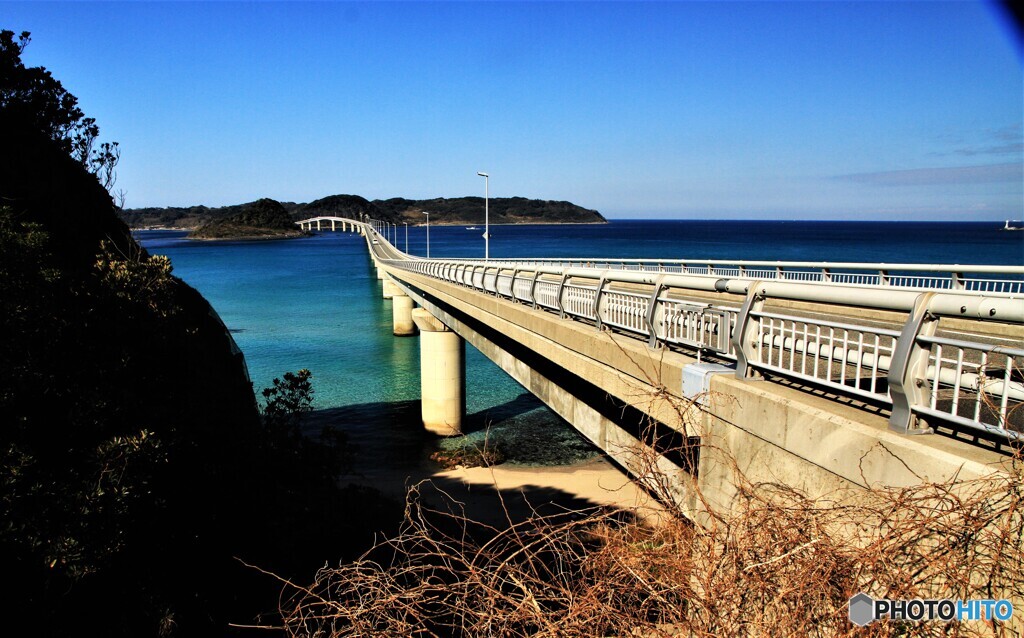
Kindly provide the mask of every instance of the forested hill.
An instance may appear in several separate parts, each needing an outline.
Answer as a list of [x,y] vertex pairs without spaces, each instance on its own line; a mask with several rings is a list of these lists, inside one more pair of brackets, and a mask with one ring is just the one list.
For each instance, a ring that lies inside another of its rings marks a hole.
[[[399,198],[370,201],[356,195],[333,195],[307,203],[280,202],[281,206],[296,220],[319,215],[327,215],[357,218],[363,215],[400,224],[404,222],[420,224],[425,221],[424,211],[430,212],[430,222],[440,224],[484,224],[484,197],[437,198],[428,200],[414,200]],[[605,218],[597,211],[584,208],[566,201],[552,201],[514,197],[510,198],[490,198],[489,203],[490,222],[495,224],[514,223],[606,223]],[[184,208],[139,208],[120,211],[121,218],[132,228],[151,228],[156,227],[194,229],[209,223],[227,220],[251,207],[252,203],[218,207],[195,206]]]

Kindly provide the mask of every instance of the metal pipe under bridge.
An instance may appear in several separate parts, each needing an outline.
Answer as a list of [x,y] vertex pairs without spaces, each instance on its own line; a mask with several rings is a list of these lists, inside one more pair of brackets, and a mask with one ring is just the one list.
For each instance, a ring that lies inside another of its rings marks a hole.
[[[749,480],[783,482],[813,495],[856,486],[903,485],[997,472],[1024,435],[1024,267],[691,260],[531,259],[502,260],[424,259],[403,253],[388,241],[385,222],[321,217],[296,222],[305,229],[333,227],[362,233],[394,310],[396,335],[420,332],[430,353],[422,358],[424,423],[439,433],[458,432],[465,396],[459,351],[452,338],[469,341],[626,469],[640,478],[653,445],[658,466],[675,478],[674,492],[682,509],[699,519],[703,507],[728,508],[734,493],[732,472],[741,471]],[[448,333],[449,346],[438,351],[438,336]]]

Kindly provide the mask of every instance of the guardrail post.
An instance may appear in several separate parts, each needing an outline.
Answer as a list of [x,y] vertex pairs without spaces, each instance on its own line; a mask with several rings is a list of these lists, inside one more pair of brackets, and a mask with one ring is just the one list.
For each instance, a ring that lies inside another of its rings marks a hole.
[[535,291],[538,278],[541,273],[535,269],[530,288],[530,301],[533,309],[538,309],[538,303],[536,299]]
[[951,288],[953,289],[962,290],[966,288],[963,273],[953,271],[951,274]]
[[751,366],[751,361],[756,360],[756,348],[761,339],[757,322],[752,321],[751,313],[762,311],[766,295],[758,291],[761,281],[754,281],[748,288],[746,298],[738,313],[736,326],[732,335],[732,343],[737,359],[736,374],[737,378],[758,378],[762,375]]
[[565,319],[566,315],[562,301],[562,296],[568,276],[567,274],[563,274],[560,281],[555,300],[559,313],[559,319]]
[[500,283],[501,273],[503,269],[501,266],[494,266],[495,273],[494,286],[494,295],[499,298],[502,296],[500,290]]
[[879,270],[878,277],[878,285],[882,286],[885,285],[889,285],[890,281],[889,273],[885,270]]
[[655,325],[655,315],[658,305],[657,301],[664,287],[664,280],[665,276],[661,275],[656,279],[655,286],[652,292],[645,315],[645,319],[648,325],[649,333],[648,347],[652,348],[656,348],[658,344],[657,335],[657,331]]
[[519,271],[521,270],[517,267],[513,267],[513,269],[510,286],[510,297],[513,302],[521,301],[516,297],[516,283]]
[[596,326],[599,331],[602,327],[602,320],[600,310],[600,303],[606,281],[606,275],[602,275],[599,281],[598,287],[595,293],[594,306],[594,311]]
[[917,297],[914,307],[902,329],[893,353],[887,379],[893,407],[889,421],[890,429],[905,434],[929,434],[933,431],[920,416],[914,414],[912,407],[928,403],[929,398],[924,390],[927,381],[927,371],[930,355],[930,347],[918,344],[918,336],[934,336],[938,323],[938,318],[930,313],[928,307],[935,293],[928,292]]

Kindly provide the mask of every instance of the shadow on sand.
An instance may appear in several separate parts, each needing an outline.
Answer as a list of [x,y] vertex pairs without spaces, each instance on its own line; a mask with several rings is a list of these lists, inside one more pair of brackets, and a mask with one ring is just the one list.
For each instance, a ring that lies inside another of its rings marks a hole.
[[[380,492],[382,497],[403,503],[410,487],[428,479],[431,484],[420,486],[419,496],[426,507],[445,511],[463,508],[467,518],[498,528],[536,516],[579,516],[576,512],[591,511],[602,504],[551,484],[563,483],[571,489],[571,476],[580,463],[607,468],[607,462],[599,459],[601,455],[568,425],[546,410],[534,396],[524,393],[512,401],[466,416],[465,439],[510,436],[501,432],[522,432],[521,439],[507,438],[508,445],[529,444],[550,454],[555,447],[566,446],[569,458],[562,465],[546,461],[542,469],[514,465],[473,469],[473,481],[460,479],[457,471],[445,471],[429,457],[446,445],[446,440],[424,430],[420,422],[420,401],[379,402],[313,411],[307,416],[304,428],[312,434],[326,426],[344,432],[351,450],[351,472],[340,482],[371,488]],[[514,488],[499,489],[489,475],[515,476]],[[530,484],[532,476],[539,479],[543,476],[544,485]]]

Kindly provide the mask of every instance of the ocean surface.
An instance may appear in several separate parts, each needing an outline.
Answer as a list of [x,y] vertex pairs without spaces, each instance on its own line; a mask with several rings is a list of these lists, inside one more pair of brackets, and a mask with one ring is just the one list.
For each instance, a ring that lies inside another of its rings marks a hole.
[[[418,421],[419,376],[418,339],[392,337],[390,301],[384,301],[362,238],[354,234],[328,231],[303,239],[241,242],[193,242],[181,231],[138,231],[136,236],[151,253],[170,256],[175,274],[200,291],[215,307],[244,353],[257,394],[285,372],[306,368],[312,371],[318,422],[344,427],[358,443],[378,447],[388,440],[392,463],[422,466],[433,449],[446,444],[422,433]],[[1024,265],[1024,232],[1003,232],[1000,223],[913,223],[782,221],[622,221],[599,225],[524,225],[491,227],[490,257],[556,257],[775,260]],[[572,429],[470,345],[466,353],[468,433],[473,437],[506,442],[511,462],[532,465],[556,464],[584,459],[596,454]],[[430,226],[431,257],[483,257],[482,228]],[[395,244],[413,254],[426,255],[426,228],[398,228]]]

